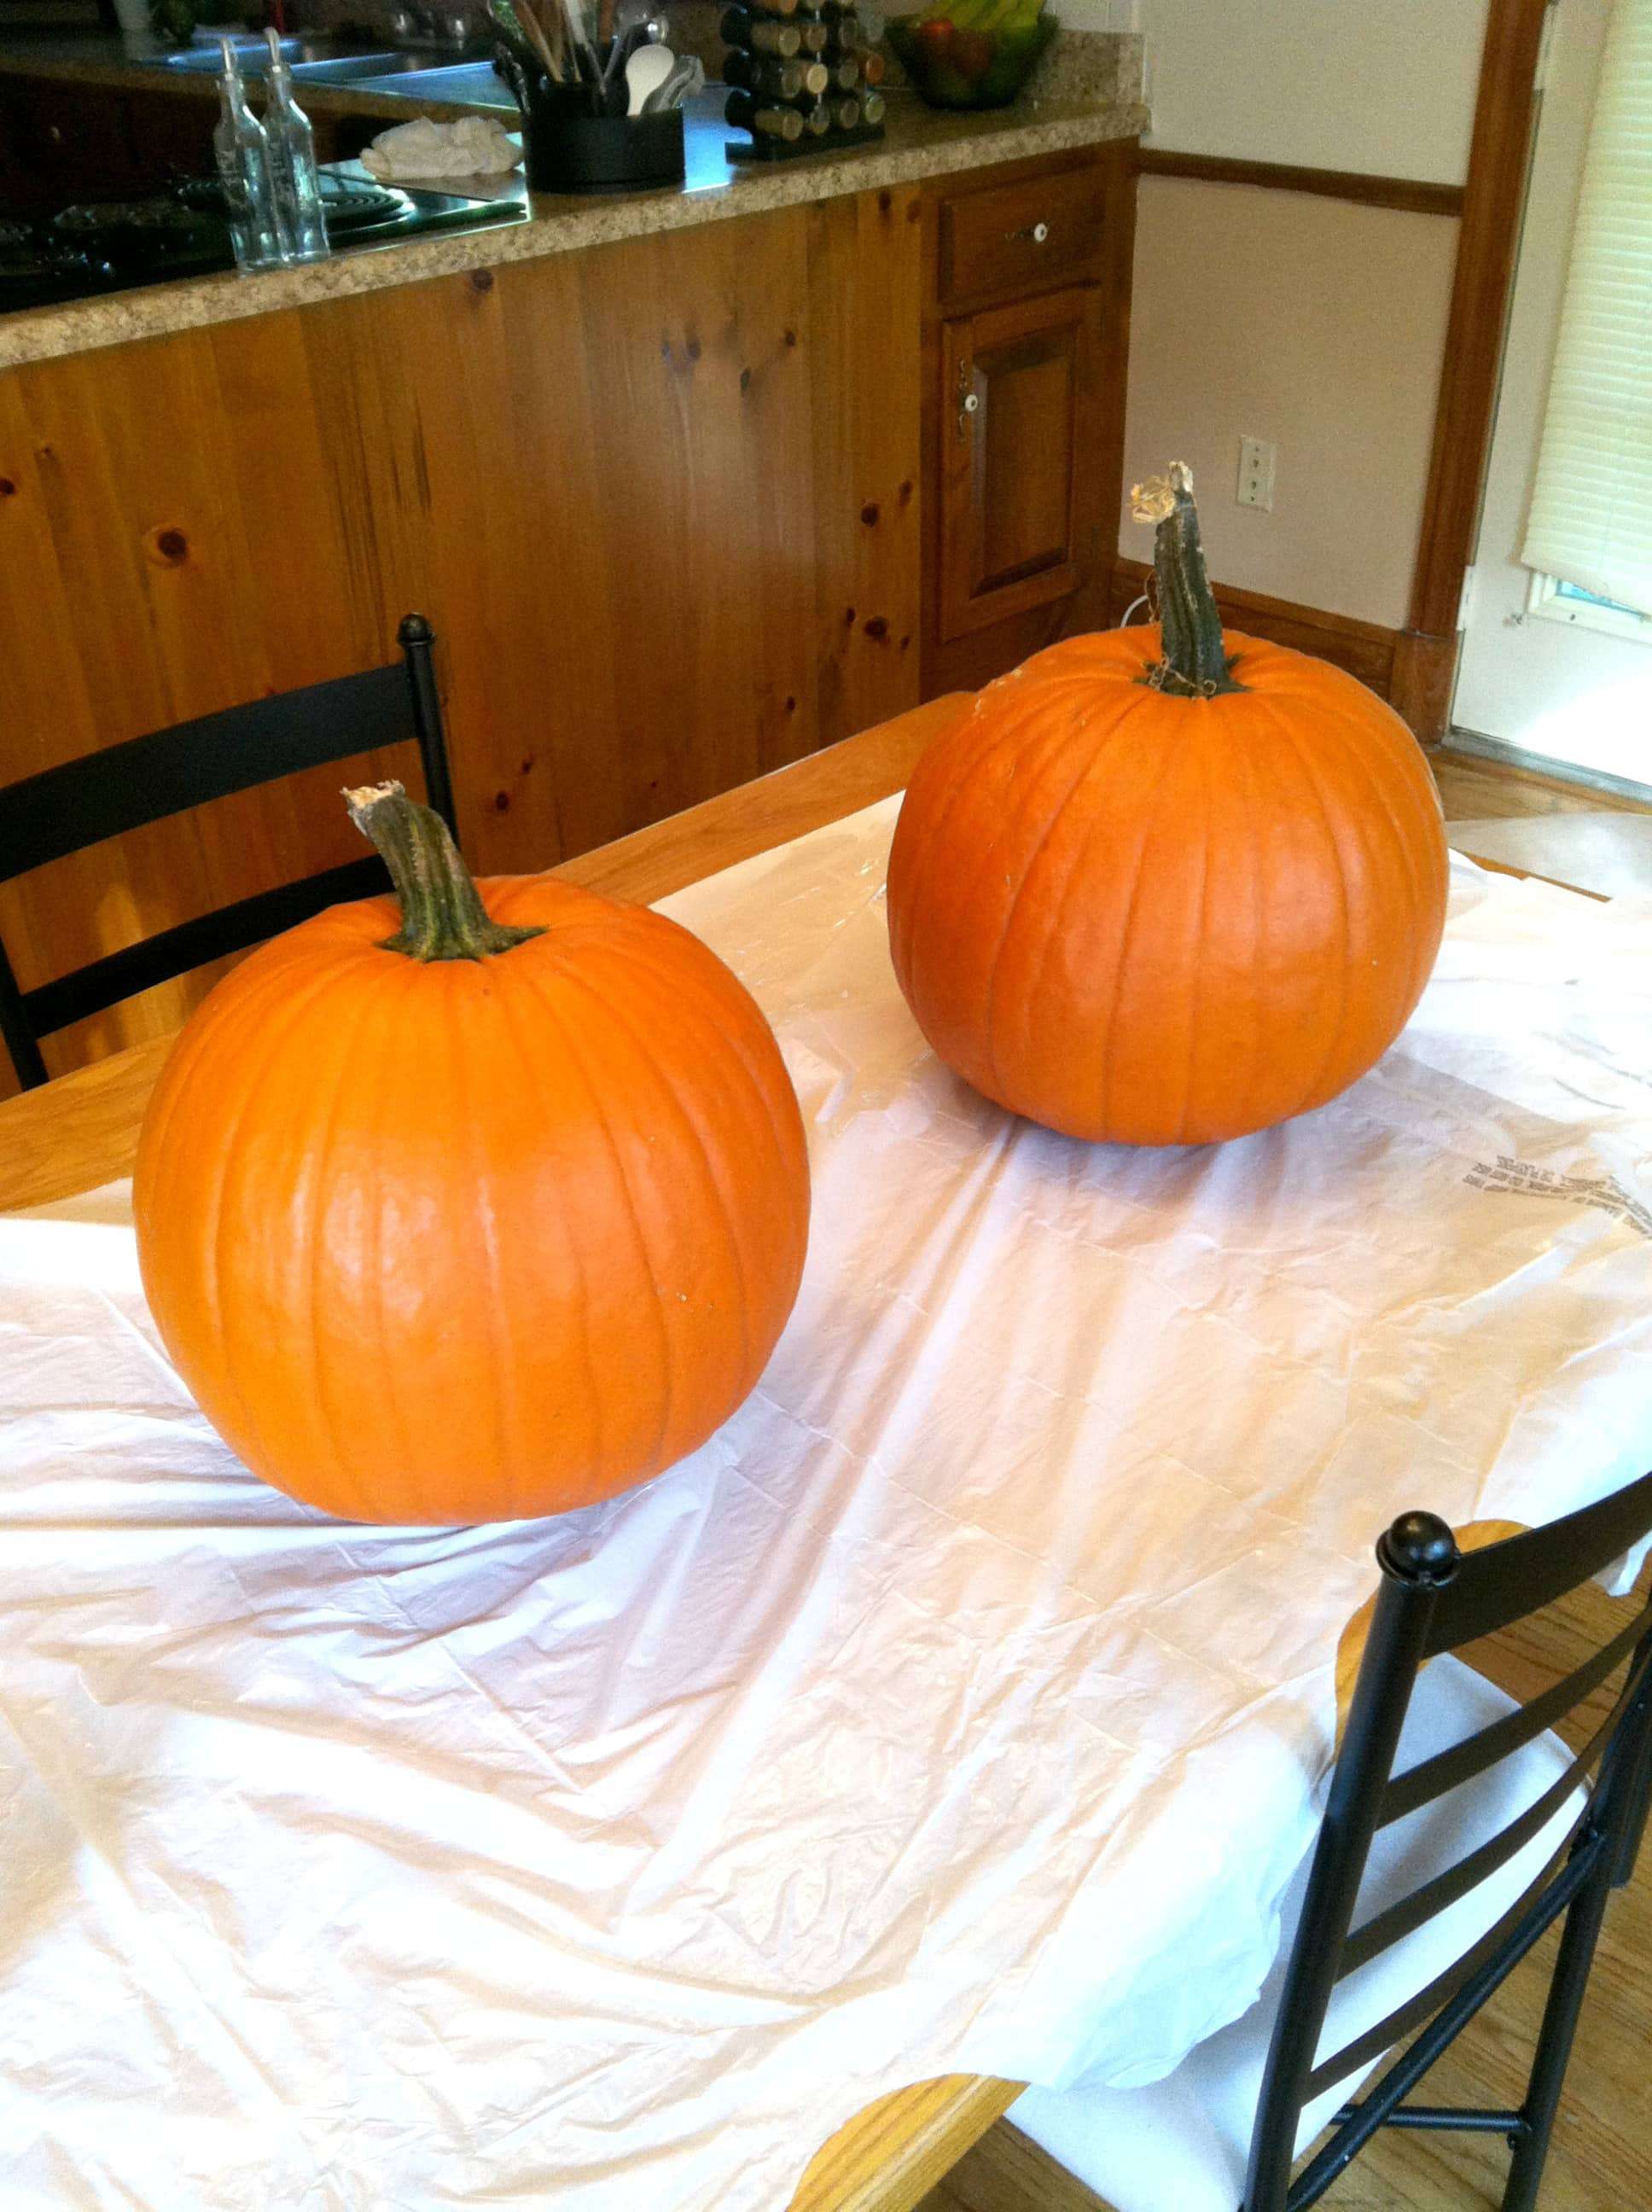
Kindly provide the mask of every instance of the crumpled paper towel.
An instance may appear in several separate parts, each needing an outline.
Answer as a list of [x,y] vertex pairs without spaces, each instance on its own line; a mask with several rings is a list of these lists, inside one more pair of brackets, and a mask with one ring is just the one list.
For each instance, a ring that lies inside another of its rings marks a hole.
[[395,126],[380,134],[361,155],[362,167],[380,181],[411,181],[415,179],[502,173],[520,165],[521,151],[495,118],[471,114],[448,124],[422,118]]

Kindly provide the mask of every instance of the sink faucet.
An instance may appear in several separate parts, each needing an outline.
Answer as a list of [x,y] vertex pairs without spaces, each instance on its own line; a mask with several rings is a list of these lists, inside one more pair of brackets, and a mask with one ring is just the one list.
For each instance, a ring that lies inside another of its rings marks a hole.
[[459,52],[481,41],[481,29],[466,0],[396,0],[387,16],[390,37],[398,46],[428,46]]

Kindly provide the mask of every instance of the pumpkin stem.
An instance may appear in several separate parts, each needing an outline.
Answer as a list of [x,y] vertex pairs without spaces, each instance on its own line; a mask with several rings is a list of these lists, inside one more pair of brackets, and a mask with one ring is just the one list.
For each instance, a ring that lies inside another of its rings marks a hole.
[[401,905],[403,928],[383,943],[383,948],[424,962],[464,959],[475,960],[501,953],[544,932],[542,927],[513,927],[494,921],[487,914],[475,884],[443,820],[429,808],[409,799],[400,782],[347,789],[344,794],[352,821],[376,848],[387,866]]
[[1135,520],[1156,523],[1155,555],[1163,658],[1146,672],[1145,681],[1174,696],[1204,698],[1245,689],[1230,678],[1231,663],[1224,647],[1220,617],[1210,586],[1200,539],[1191,472],[1184,463],[1172,463],[1166,476],[1132,488],[1132,510]]

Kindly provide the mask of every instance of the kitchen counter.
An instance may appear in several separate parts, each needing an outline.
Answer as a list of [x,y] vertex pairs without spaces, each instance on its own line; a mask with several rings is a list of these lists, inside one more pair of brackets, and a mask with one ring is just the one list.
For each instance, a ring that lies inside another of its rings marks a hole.
[[[112,34],[16,38],[0,44],[0,74],[109,89],[161,91],[216,103],[218,78],[212,70],[180,69],[168,64],[158,46],[152,55]],[[516,112],[513,100],[487,60],[467,64],[455,60],[453,64],[416,71],[404,91],[395,77],[364,82],[329,83],[301,79],[295,85],[300,103],[308,112],[380,116],[395,122],[421,112],[440,117],[477,111]],[[422,81],[439,76],[445,82],[428,86]]]
[[[890,93],[884,141],[774,165],[733,166],[726,160],[721,88],[709,89],[687,109],[687,173],[683,185],[650,193],[590,197],[526,195],[519,220],[343,253],[308,267],[183,280],[0,316],[0,369],[252,317],[262,313],[718,222],[1132,137],[1146,127],[1148,113],[1139,100],[1140,40],[1129,37],[1077,41],[1073,67],[1061,82],[1084,88],[1078,97],[1023,100],[1005,110],[975,114],[934,112],[908,91]],[[134,63],[116,41],[39,40],[0,48],[0,70],[153,87],[158,79],[174,90],[213,93],[213,79]],[[446,102],[354,86],[305,85],[300,99],[316,112],[341,106],[354,112],[457,114],[495,100]],[[477,187],[499,198],[498,179]],[[491,70],[477,64],[479,88]]]

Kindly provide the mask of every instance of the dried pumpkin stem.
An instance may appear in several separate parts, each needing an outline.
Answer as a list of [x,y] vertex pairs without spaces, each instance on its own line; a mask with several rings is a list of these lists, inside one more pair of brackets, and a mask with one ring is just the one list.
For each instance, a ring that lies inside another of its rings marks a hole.
[[402,907],[403,928],[383,943],[383,948],[421,961],[477,960],[505,952],[524,941],[544,933],[543,927],[508,926],[491,920],[444,821],[432,810],[410,799],[399,781],[347,790],[344,794],[351,819],[384,858]]
[[1155,562],[1163,657],[1146,672],[1145,682],[1174,696],[1204,698],[1244,690],[1230,675],[1231,663],[1224,647],[1220,616],[1209,585],[1189,469],[1180,462],[1171,464],[1167,476],[1132,488],[1132,509],[1135,519],[1156,523]]

